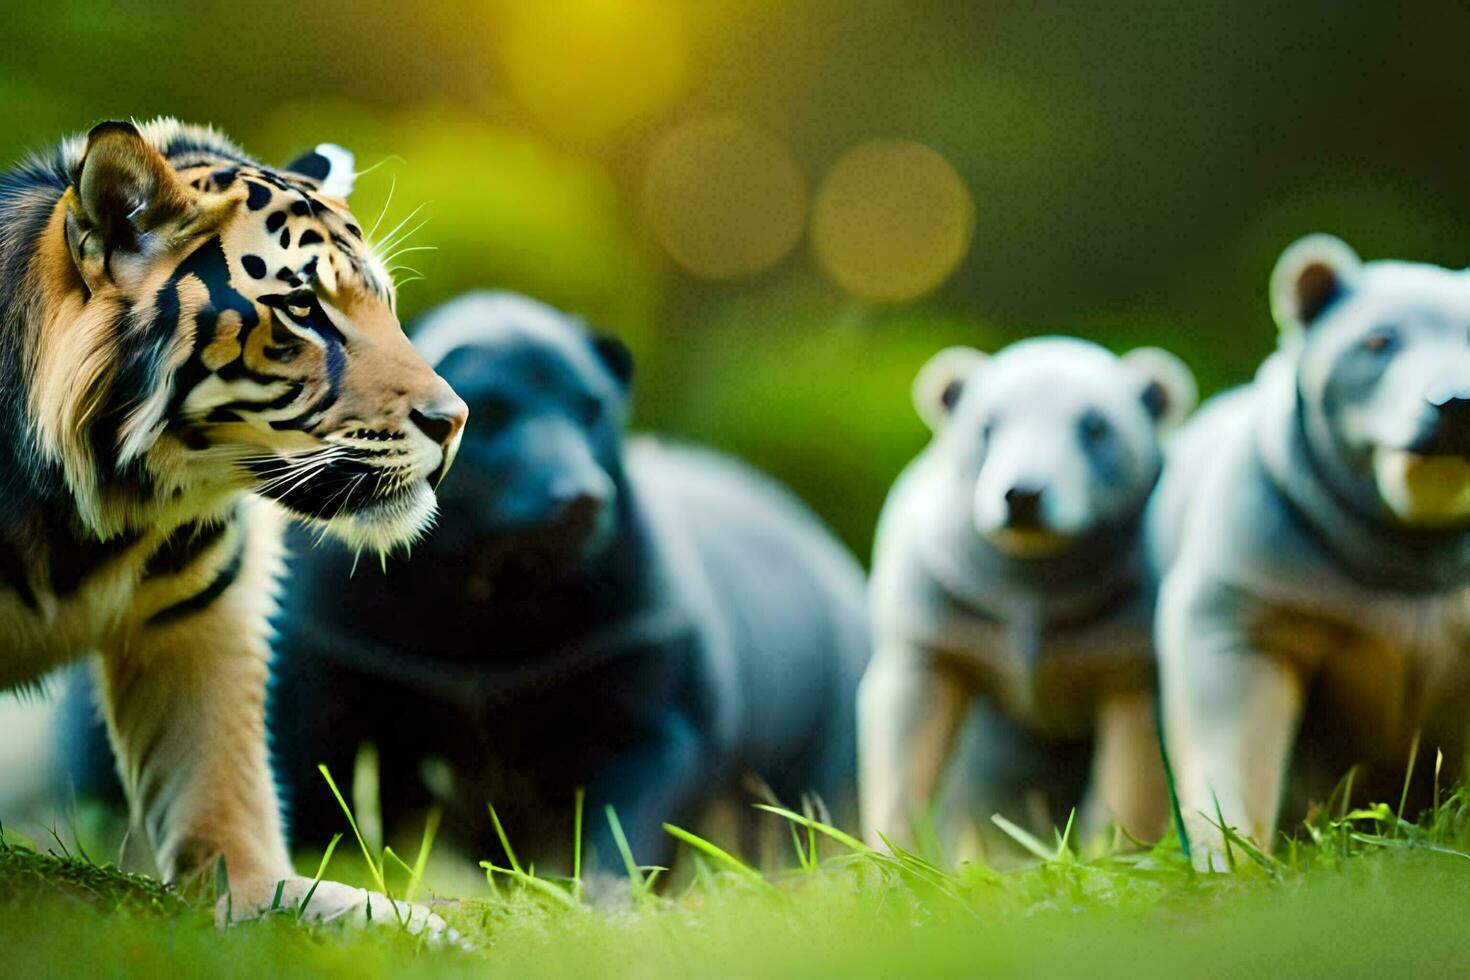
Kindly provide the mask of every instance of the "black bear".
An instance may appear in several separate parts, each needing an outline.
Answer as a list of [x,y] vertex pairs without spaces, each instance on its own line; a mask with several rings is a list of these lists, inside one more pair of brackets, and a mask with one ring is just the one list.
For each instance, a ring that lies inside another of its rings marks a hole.
[[[850,555],[791,494],[757,473],[709,451],[623,437],[633,362],[622,344],[541,303],[509,293],[478,293],[457,299],[429,315],[414,337],[421,351],[471,405],[457,464],[440,487],[439,525],[405,560],[361,561],[346,548],[299,540],[285,601],[270,709],[272,743],[296,839],[320,840],[344,825],[316,765],[346,774],[362,742],[378,747],[386,820],[439,798],[449,828],[481,856],[498,852],[485,804],[493,803],[516,850],[543,869],[567,868],[576,789],[585,788],[589,868],[610,872],[623,866],[603,808],[612,805],[638,862],[666,863],[674,845],[660,824],[692,822],[752,773],[789,805],[812,793],[840,820],[851,820],[855,793],[855,690],[868,656],[863,573]],[[425,761],[438,758],[438,780],[420,778]]]

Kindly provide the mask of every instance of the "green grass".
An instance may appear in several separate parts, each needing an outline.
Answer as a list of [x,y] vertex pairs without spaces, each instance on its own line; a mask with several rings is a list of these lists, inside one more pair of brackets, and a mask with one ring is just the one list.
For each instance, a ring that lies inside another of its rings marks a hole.
[[[661,894],[645,886],[651,872],[627,854],[633,902],[610,908],[586,905],[578,879],[542,878],[514,857],[509,868],[487,870],[487,885],[454,901],[421,894],[479,948],[472,952],[427,949],[389,924],[367,933],[297,923],[293,909],[220,932],[206,903],[192,904],[145,878],[6,836],[0,847],[0,946],[7,976],[114,975],[307,976],[887,977],[941,975],[1131,976],[1232,975],[1301,972],[1339,976],[1438,975],[1470,971],[1470,794],[1459,789],[1414,821],[1387,803],[1343,813],[1328,804],[1270,857],[1242,842],[1235,875],[1195,875],[1175,842],[1146,851],[1081,857],[1064,831],[1050,844],[1013,827],[1011,831],[1036,860],[1005,872],[973,863],[952,867],[934,854],[877,851],[800,813],[762,806],[771,822],[791,828],[791,870],[770,875],[682,828],[668,827],[696,868],[689,884],[675,895]],[[423,878],[431,840],[425,839],[412,866],[360,837],[360,866],[338,854],[327,875],[382,881],[399,895]]]

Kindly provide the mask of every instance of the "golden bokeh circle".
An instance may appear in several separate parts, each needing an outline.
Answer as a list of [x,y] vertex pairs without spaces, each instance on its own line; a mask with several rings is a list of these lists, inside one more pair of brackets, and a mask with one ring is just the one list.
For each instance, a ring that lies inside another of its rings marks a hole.
[[808,193],[804,175],[785,142],[750,121],[735,117],[714,117],[687,124],[668,133],[653,152],[643,182],[643,208],[648,225],[657,241],[677,263],[698,277],[725,280],[752,275],[772,266],[796,247],[806,223]]
[[872,140],[851,148],[839,158],[822,180],[812,208],[812,243],[819,261],[830,276],[853,295],[871,302],[899,302],[915,299],[933,290],[953,272],[968,251],[976,219],[973,200],[961,177],[941,154],[920,143],[907,140]]
[[576,141],[606,138],[628,123],[667,108],[680,93],[688,71],[689,43],[686,15],[676,0],[539,0],[501,4],[495,23],[497,58],[518,101],[551,133]]

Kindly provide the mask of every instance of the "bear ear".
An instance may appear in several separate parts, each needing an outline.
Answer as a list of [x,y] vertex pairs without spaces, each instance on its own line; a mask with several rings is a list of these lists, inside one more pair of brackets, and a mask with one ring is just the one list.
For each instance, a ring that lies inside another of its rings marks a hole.
[[1142,380],[1141,401],[1161,431],[1170,431],[1183,422],[1194,409],[1198,397],[1196,381],[1190,369],[1174,354],[1157,347],[1144,347],[1132,351],[1122,356],[1123,363]]
[[1270,281],[1270,299],[1273,316],[1282,334],[1287,337],[1298,335],[1317,321],[1330,306],[1355,286],[1362,268],[1361,260],[1347,244],[1332,235],[1314,233],[1290,245],[1277,261]]
[[937,432],[944,427],[963,393],[965,385],[973,381],[976,374],[988,359],[987,355],[973,348],[958,346],[944,349],[930,358],[920,370],[912,386],[911,394],[916,411],[933,432]]
[[597,333],[592,335],[590,342],[601,361],[625,389],[630,387],[634,369],[634,361],[632,353],[621,340],[609,334]]
[[345,201],[353,189],[356,174],[354,157],[351,152],[338,145],[330,143],[320,143],[312,150],[299,156],[286,166],[285,170],[314,182],[323,196]]
[[[109,121],[97,125],[88,133],[86,149],[74,175],[75,196],[69,212],[78,232],[98,236],[105,252],[136,249],[138,236],[187,215],[197,196],[181,179],[161,153],[147,143],[131,122]],[[78,249],[83,235],[76,235]]]

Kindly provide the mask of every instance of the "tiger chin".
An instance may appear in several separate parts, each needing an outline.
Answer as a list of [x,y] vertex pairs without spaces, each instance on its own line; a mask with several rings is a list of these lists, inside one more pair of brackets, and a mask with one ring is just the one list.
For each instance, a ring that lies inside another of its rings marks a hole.
[[[215,131],[161,119],[143,124],[107,121],[0,176],[0,687],[29,684],[66,661],[97,651],[100,700],[135,823],[146,834],[164,878],[175,881],[225,863],[233,915],[306,897],[312,882],[293,875],[267,757],[263,714],[270,628],[282,558],[282,510],[362,548],[383,551],[410,543],[434,518],[434,486],[451,463],[468,413],[463,402],[415,352],[398,325],[392,280],[346,204],[353,176],[351,154],[325,143],[279,170],[257,163]],[[443,921],[420,907],[389,908],[385,897],[324,882],[306,911],[322,918],[396,920],[445,936]]]

